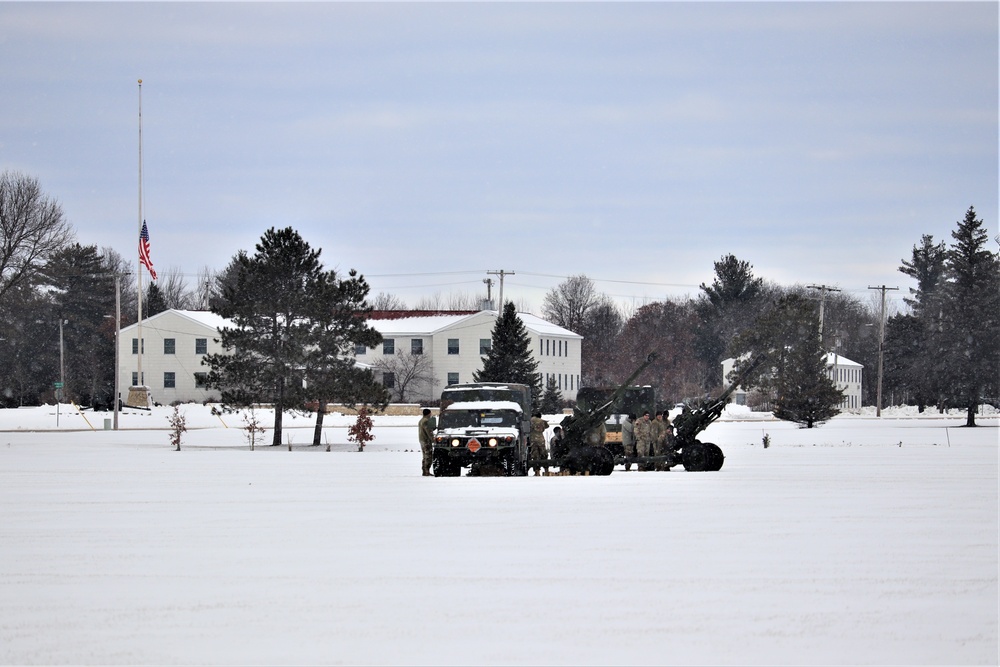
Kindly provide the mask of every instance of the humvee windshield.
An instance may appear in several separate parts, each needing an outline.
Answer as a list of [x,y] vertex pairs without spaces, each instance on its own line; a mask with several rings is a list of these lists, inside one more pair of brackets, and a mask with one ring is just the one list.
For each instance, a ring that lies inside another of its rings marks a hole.
[[439,415],[438,429],[478,427],[517,427],[520,416],[518,412],[510,410],[445,410]]

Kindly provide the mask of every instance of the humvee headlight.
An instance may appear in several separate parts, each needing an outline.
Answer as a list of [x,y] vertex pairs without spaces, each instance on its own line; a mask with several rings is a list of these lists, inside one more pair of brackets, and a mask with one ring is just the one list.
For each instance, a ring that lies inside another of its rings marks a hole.
[[488,443],[490,447],[496,447],[498,444],[498,439],[495,437],[493,437],[489,439]]
[[456,447],[460,446],[461,442],[458,438],[453,438],[451,441],[451,445],[452,447]]

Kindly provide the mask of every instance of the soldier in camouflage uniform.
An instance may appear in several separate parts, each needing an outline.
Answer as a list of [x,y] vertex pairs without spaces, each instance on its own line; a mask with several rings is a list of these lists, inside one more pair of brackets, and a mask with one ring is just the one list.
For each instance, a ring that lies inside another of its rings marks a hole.
[[[666,447],[669,422],[665,421],[663,412],[657,412],[655,419],[651,424],[653,456],[665,456],[667,451]],[[650,469],[660,469],[663,467],[659,464],[650,467]]]
[[[540,412],[537,412],[532,415],[530,422],[530,444],[529,459],[536,460],[540,460],[548,458],[546,449],[545,438],[545,432],[549,425],[542,417]],[[539,476],[540,466],[537,465],[533,467],[535,476]],[[544,468],[548,473],[548,466]]]
[[[649,413],[647,410],[640,419],[634,424],[634,431],[636,442],[636,452],[639,457],[645,457],[650,455],[650,450],[652,442],[652,435],[651,431],[652,423],[649,417]],[[639,469],[644,469],[641,465]]]
[[436,429],[436,419],[431,416],[431,409],[424,408],[422,412],[422,417],[418,423],[418,435],[422,453],[422,476],[430,476],[432,463],[434,430]]
[[[623,421],[621,434],[623,450],[623,454],[626,459],[631,458],[636,456],[635,436],[634,431],[635,419],[635,415],[630,413],[626,417]],[[631,470],[631,463],[625,463],[625,471]]]

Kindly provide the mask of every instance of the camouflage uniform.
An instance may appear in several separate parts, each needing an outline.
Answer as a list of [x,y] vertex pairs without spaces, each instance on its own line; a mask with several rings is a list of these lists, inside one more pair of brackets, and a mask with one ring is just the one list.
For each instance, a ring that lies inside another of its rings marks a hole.
[[648,417],[648,412],[635,423],[634,427],[637,455],[641,457],[649,456],[652,439],[651,428],[652,424]]
[[[545,432],[549,425],[544,419],[536,415],[531,418],[530,423],[530,442],[529,459],[539,460],[548,458],[545,442]],[[534,468],[535,475],[538,477],[540,466],[535,465]]]
[[651,437],[653,452],[653,456],[661,456],[665,455],[665,450],[667,434],[667,424],[662,417],[662,412],[656,416],[656,419],[651,422]]
[[[634,422],[631,415],[627,415],[622,424],[622,439],[623,453],[626,458],[635,457],[636,453],[634,427]],[[631,464],[626,462],[625,469],[631,470]]]
[[[654,456],[664,456],[666,453],[666,443],[669,426],[668,422],[664,421],[662,413],[658,413],[655,419],[651,422],[652,446]],[[654,464],[647,469],[662,469],[662,464]]]
[[428,414],[422,417],[418,423],[418,435],[422,453],[422,476],[429,476],[432,464],[434,431],[436,427],[436,419],[432,416]]

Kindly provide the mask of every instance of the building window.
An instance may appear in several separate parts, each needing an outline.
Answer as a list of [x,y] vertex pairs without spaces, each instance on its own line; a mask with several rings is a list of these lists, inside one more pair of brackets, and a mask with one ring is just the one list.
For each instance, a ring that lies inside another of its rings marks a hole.
[[195,354],[202,355],[207,354],[207,338],[195,338]]
[[208,374],[203,372],[195,372],[194,375],[195,387],[201,389],[207,388],[207,384]]
[[549,357],[550,351],[550,342],[547,338],[545,341],[545,355]]
[[[138,354],[139,346],[138,339],[133,337],[132,342],[132,354]],[[144,339],[143,342],[143,353],[145,353],[144,346]]]
[[416,355],[423,355],[423,339],[416,338],[411,340],[411,354]]
[[395,377],[394,373],[390,372],[383,372],[382,377],[382,381],[384,388],[390,389],[394,388],[395,382]]
[[447,353],[450,355],[459,355],[459,339],[455,338],[449,338],[447,344]]
[[455,372],[449,372],[447,375],[447,383],[449,386],[459,384],[459,373]]
[[487,338],[488,339],[480,339],[479,344],[479,353],[482,355],[487,355],[491,352],[492,343],[491,339]]
[[138,386],[138,373],[136,372],[132,372],[131,377],[131,386]]
[[354,352],[356,356],[362,356],[366,354],[367,348],[364,344],[355,344]]
[[172,338],[167,338],[163,339],[164,346],[163,353],[166,355],[172,355],[176,353],[176,339]]
[[175,388],[175,372],[164,372],[163,381],[163,388]]
[[395,355],[394,344],[394,339],[388,338],[383,340],[383,355]]

